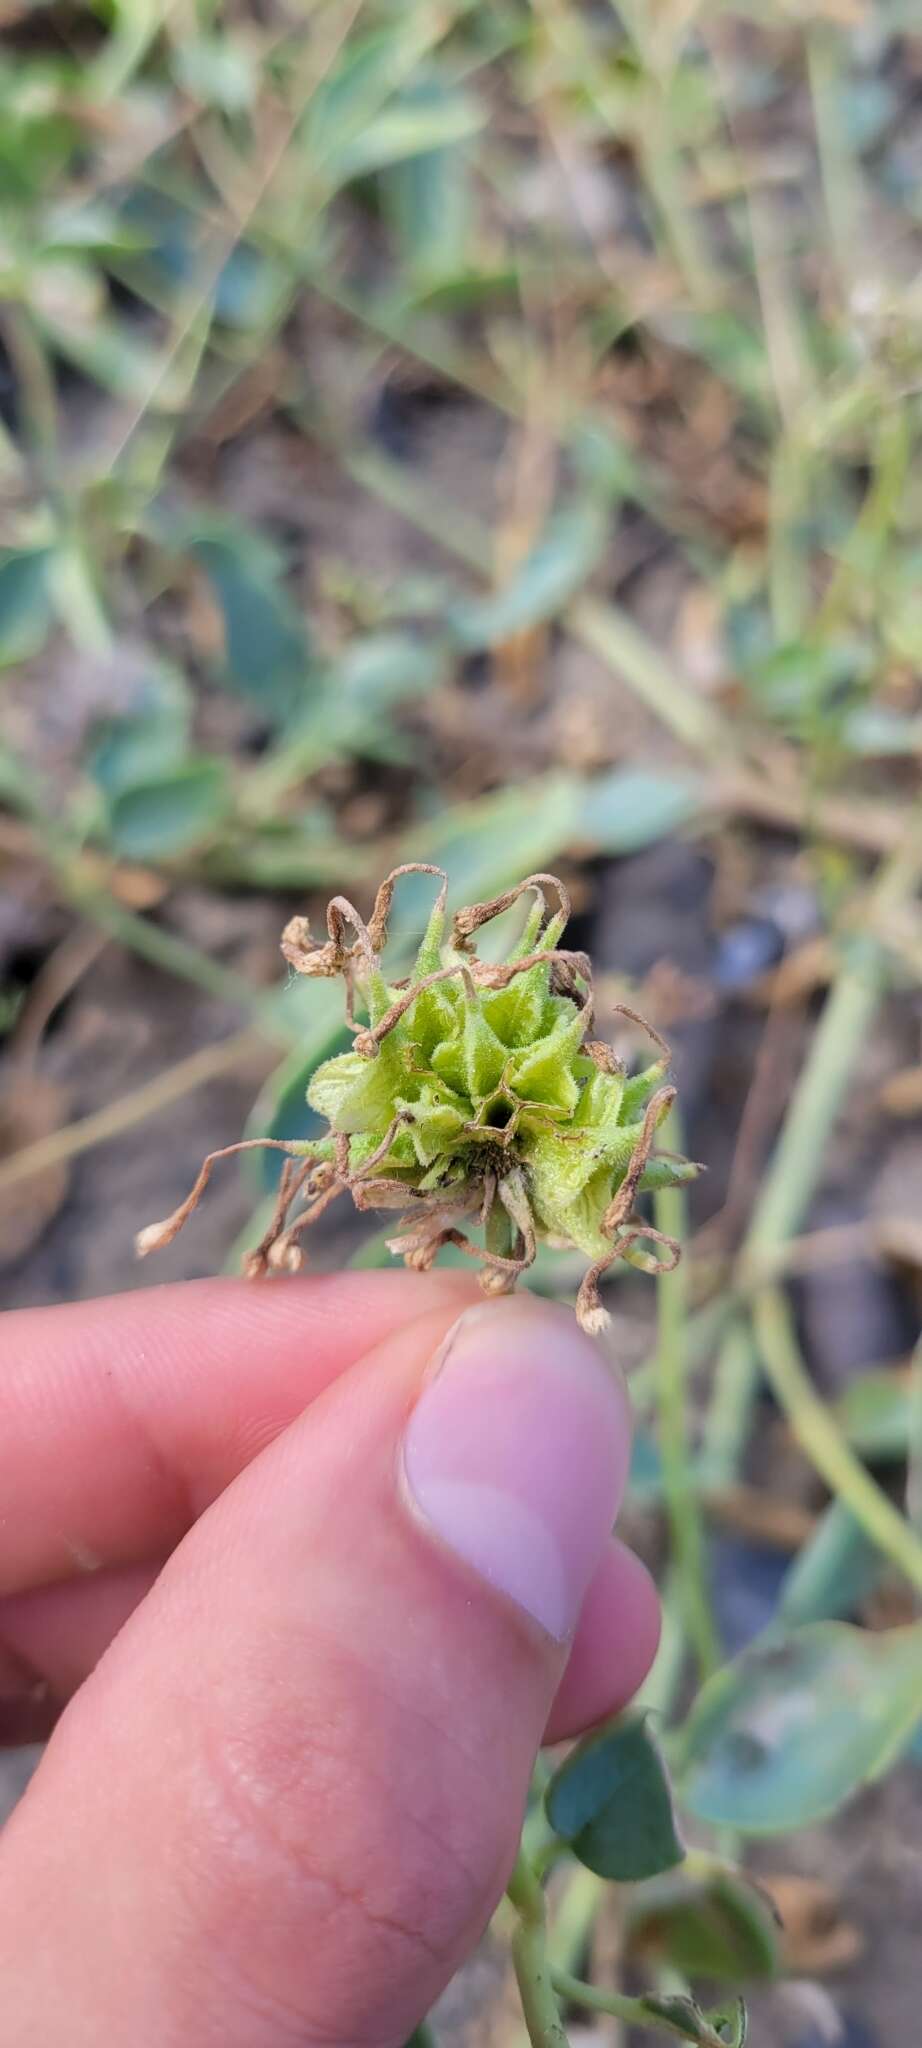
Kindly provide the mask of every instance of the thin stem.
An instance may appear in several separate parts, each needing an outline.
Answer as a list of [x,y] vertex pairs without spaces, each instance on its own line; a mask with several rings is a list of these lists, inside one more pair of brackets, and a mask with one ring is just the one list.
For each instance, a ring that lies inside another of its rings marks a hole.
[[610,2015],[634,2026],[649,2029],[652,2025],[679,2038],[697,2044],[697,2048],[726,2048],[726,2043],[708,2022],[704,2014],[696,2011],[685,2020],[679,2012],[667,2013],[659,2009],[659,2001],[642,1997],[635,1998],[593,1986],[556,1969],[552,1974],[554,1989],[561,1998],[594,2011]]
[[58,416],[55,384],[44,342],[28,308],[8,301],[3,311],[0,329],[15,371],[23,408],[25,429],[31,452],[42,473],[42,481],[47,485],[57,438]]
[[287,1028],[270,995],[262,991],[253,991],[243,979],[165,928],[121,906],[100,891],[87,888],[80,880],[74,881],[72,867],[55,860],[55,876],[62,895],[86,917],[131,950],[178,979],[186,981],[251,1014],[275,1041],[289,1046],[295,1033]]
[[786,430],[779,437],[771,463],[769,497],[769,580],[772,621],[776,635],[782,643],[794,640],[804,627],[809,609],[809,561],[803,526],[808,499],[808,483],[806,454],[794,431]]
[[643,2025],[649,2022],[649,2016],[644,2010],[642,2000],[591,1985],[561,1970],[554,1969],[552,1973],[554,1987],[560,1997],[598,2012],[605,2013],[631,2024]]
[[863,182],[849,136],[842,71],[843,38],[838,23],[815,21],[808,28],[805,40],[808,73],[823,194],[843,296],[848,304],[855,280],[856,262],[874,242],[868,234],[868,206]]
[[877,579],[889,536],[900,511],[912,454],[907,418],[902,409],[895,407],[883,410],[874,439],[874,459],[872,479],[858,515],[844,543],[811,630],[811,637],[820,638],[833,633],[855,597],[856,580],[860,589]]
[[787,428],[800,416],[812,394],[814,380],[804,327],[791,276],[791,261],[778,204],[769,196],[750,148],[740,111],[746,103],[738,82],[738,64],[719,19],[709,24],[710,49],[721,98],[740,172],[740,185],[746,207],[754,272],[762,319],[766,354],[779,419]]
[[[865,948],[848,956],[832,988],[812,1040],[811,1050],[791,1100],[783,1128],[744,1247],[743,1264],[777,1248],[798,1230],[822,1172],[825,1148],[856,1063],[868,1042],[872,1021],[884,990],[884,966]],[[885,866],[869,896],[865,926],[872,936],[878,919],[915,891],[922,857],[922,830],[914,831]]]
[[629,114],[616,88],[613,92],[577,10],[560,6],[556,0],[541,0],[541,19],[571,81],[575,76],[598,117],[618,143],[628,134],[638,154],[641,172],[670,253],[693,306],[705,312],[722,301],[722,279],[712,263],[699,220],[688,201],[689,170],[675,137],[675,106],[669,102],[675,72],[671,51],[664,63],[648,31],[648,10],[644,7],[619,11],[645,78],[639,105]]
[[544,1893],[533,1868],[521,1852],[507,1887],[507,1896],[519,1915],[512,1941],[512,1953],[528,2036],[533,2048],[569,2048],[553,1986],[547,1950],[547,1929]]
[[589,596],[579,596],[568,608],[565,621],[576,638],[598,655],[606,665],[622,676],[635,695],[665,726],[694,751],[711,760],[731,750],[729,734],[720,715],[686,684],[658,649],[619,608]]
[[666,91],[650,90],[636,134],[641,170],[660,219],[665,236],[691,302],[698,311],[707,312],[719,305],[723,295],[722,282],[711,262],[697,217],[685,200],[690,181],[688,163],[684,163],[674,143]]
[[922,1540],[922,1337],[914,1349],[910,1370],[909,1426],[907,1452],[906,1505],[908,1517],[912,1526]]
[[889,1557],[916,1589],[922,1593],[922,1540],[895,1507],[849,1448],[830,1412],[813,1387],[797,1345],[791,1314],[784,1296],[775,1288],[765,1288],[755,1300],[754,1321],[760,1363],[798,1442],[836,1497],[848,1506],[874,1544]]
[[567,1972],[577,1967],[589,1941],[596,1917],[607,1892],[607,1881],[575,1861],[555,1907],[549,1941],[549,1953],[553,1972],[557,1970]]
[[[884,988],[883,966],[867,951],[849,953],[828,996],[791,1101],[740,1255],[739,1272],[744,1281],[757,1280],[799,1228],[821,1176],[829,1138],[857,1064],[867,1044]],[[708,1475],[716,1485],[733,1479],[745,1447],[757,1386],[757,1357],[737,1324],[725,1338],[719,1359],[704,1447]],[[911,832],[882,869],[869,895],[865,925],[872,935],[877,922],[915,891],[922,855],[922,830]]]
[[223,1073],[237,1073],[265,1048],[265,1038],[251,1028],[201,1049],[109,1105],[17,1150],[0,1163],[0,1191],[4,1191],[48,1167],[69,1160],[135,1126]]
[[754,1342],[749,1322],[741,1318],[733,1321],[725,1333],[719,1348],[713,1375],[709,1410],[703,1438],[702,1457],[707,1483],[716,1489],[732,1484],[742,1458],[748,1435],[757,1385],[757,1361]]
[[[718,1666],[720,1654],[707,1586],[704,1540],[697,1491],[692,1479],[691,1452],[686,1424],[687,1394],[688,1266],[681,1262],[671,1273],[659,1275],[657,1286],[658,1332],[657,1386],[659,1431],[664,1491],[683,1620],[703,1679]],[[655,1227],[681,1243],[687,1236],[687,1200],[682,1187],[660,1189],[653,1200]],[[674,1108],[665,1132],[667,1144],[681,1152],[681,1134]]]

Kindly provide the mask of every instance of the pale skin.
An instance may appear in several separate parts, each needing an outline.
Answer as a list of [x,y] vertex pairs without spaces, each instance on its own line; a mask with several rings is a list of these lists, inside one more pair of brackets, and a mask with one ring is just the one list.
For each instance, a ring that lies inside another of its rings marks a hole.
[[[69,1307],[9,1314],[0,1325],[0,1740],[17,1743],[55,1731],[30,1788],[0,1837],[0,1973],[5,2048],[347,2048],[399,2048],[476,1943],[500,1896],[515,1854],[530,1771],[539,1742],[578,1732],[630,1698],[652,1661],[659,1629],[656,1596],[643,1568],[608,1532],[628,1460],[628,1409],[570,1316],[538,1305],[497,1303],[463,1326],[470,1368],[454,1350],[436,1380],[432,1360],[478,1290],[464,1275],[388,1273],[262,1282],[204,1281]],[[539,1473],[563,1552],[529,1519]],[[519,1495],[502,1494],[505,1458]]]

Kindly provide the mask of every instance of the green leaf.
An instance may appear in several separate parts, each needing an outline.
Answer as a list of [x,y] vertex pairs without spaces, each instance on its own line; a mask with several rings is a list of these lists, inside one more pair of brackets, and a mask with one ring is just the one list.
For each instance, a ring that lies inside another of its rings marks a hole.
[[179,84],[193,97],[205,105],[215,106],[229,114],[240,113],[252,103],[257,72],[242,42],[235,42],[225,29],[220,35],[189,35],[176,39],[173,55],[173,70]]
[[143,678],[135,696],[135,707],[130,714],[98,721],[93,727],[84,765],[110,802],[126,788],[155,781],[182,763],[188,744],[190,713],[188,694],[183,678],[165,664],[157,664]]
[[654,1876],[682,1861],[685,1851],[677,1832],[666,1767],[643,1715],[635,1713],[615,1719],[579,1742],[553,1777],[546,1794],[546,1813],[555,1832],[570,1843],[576,1857],[596,1874],[620,1882],[635,1882]]
[[650,1884],[637,1893],[630,1907],[628,1929],[632,1948],[691,1977],[703,1976],[718,1982],[738,1983],[775,1978],[780,1968],[778,1920],[769,1900],[737,1870],[704,1860],[705,1866],[699,1873],[690,1869]]
[[151,860],[173,857],[207,841],[226,816],[229,805],[229,787],[225,762],[205,758],[188,761],[179,771],[123,788],[113,801],[108,815],[111,839],[116,851],[128,859]]
[[855,690],[869,679],[870,650],[862,642],[844,640],[840,642],[790,642],[774,648],[763,658],[750,666],[746,680],[767,714],[796,729],[802,720],[839,710]]
[[451,617],[450,626],[464,649],[472,650],[499,644],[509,637],[555,615],[579,589],[595,567],[606,541],[607,509],[590,499],[555,513],[541,538],[506,586],[494,596],[457,607]]
[[681,1801],[700,1819],[747,1834],[775,1834],[802,1827],[835,1812],[864,1782],[882,1772],[898,1752],[918,1718],[922,1684],[922,1623],[875,1635],[833,1620],[795,1631],[785,1639],[755,1645],[708,1682],[699,1695],[683,1733],[679,1785]]
[[862,756],[879,758],[909,756],[922,753],[922,718],[905,714],[886,704],[869,704],[852,710],[844,720],[841,737],[849,751]]
[[[441,131],[436,138],[438,146],[390,165],[379,177],[382,207],[408,275],[417,289],[430,288],[443,280],[455,280],[463,270],[471,215],[471,193],[465,142],[451,142]],[[447,97],[443,86],[422,81],[413,88],[415,100],[437,116]]]
[[459,91],[444,91],[417,97],[409,92],[389,105],[329,159],[326,168],[340,185],[385,167],[471,137],[484,125],[485,112],[475,98]]
[[374,634],[348,648],[337,674],[338,690],[355,716],[370,720],[411,696],[425,693],[439,681],[444,672],[445,662],[442,649],[399,632]]
[[387,714],[400,703],[434,688],[444,675],[446,655],[439,645],[396,632],[383,632],[355,641],[318,681],[315,693],[301,715],[291,721],[276,753],[267,757],[253,776],[254,786],[266,788],[275,777],[295,781],[342,754],[358,751],[372,758],[388,758],[393,736]]
[[48,572],[53,558],[51,549],[41,547],[21,551],[7,550],[0,551],[0,667],[5,667],[26,659],[38,652],[48,635],[52,618]]
[[229,528],[188,534],[187,545],[210,579],[224,618],[226,669],[230,680],[274,721],[283,720],[303,700],[309,685],[311,654],[305,625],[280,586],[274,556],[256,536]]
[[847,1506],[837,1498],[829,1504],[808,1541],[795,1556],[782,1583],[775,1617],[789,1629],[822,1620],[852,1617],[881,1578],[886,1561]]
[[[523,874],[546,867],[552,858],[575,840],[579,820],[581,785],[576,776],[552,774],[513,786],[500,793],[442,809],[440,814],[415,821],[396,857],[402,860],[429,860],[445,868],[450,875],[450,903],[472,902],[493,895]],[[401,920],[417,917],[421,929],[430,906],[431,890],[425,878],[409,876],[401,900]]]
[[703,787],[694,777],[627,767],[616,768],[586,784],[580,809],[580,837],[601,852],[623,854],[634,852],[662,839],[700,815],[703,802]]
[[860,1375],[849,1384],[836,1406],[835,1414],[850,1444],[865,1457],[883,1461],[905,1458],[910,1437],[913,1408],[913,1388],[911,1372],[893,1368],[879,1367]]

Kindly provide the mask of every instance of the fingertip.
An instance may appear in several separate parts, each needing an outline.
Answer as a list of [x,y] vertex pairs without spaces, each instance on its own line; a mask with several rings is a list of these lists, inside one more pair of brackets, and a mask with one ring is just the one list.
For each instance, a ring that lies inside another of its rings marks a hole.
[[629,1463],[630,1420],[625,1391],[569,1312],[525,1295],[468,1310],[451,1329],[434,1374],[430,1371],[412,1415],[404,1443],[404,1471],[412,1503],[439,1539],[492,1585],[510,1597],[562,1645],[570,1637],[621,1501]]
[[661,1631],[661,1607],[655,1584],[646,1566],[619,1538],[612,1538],[598,1565],[583,1603],[570,1655],[548,1719],[545,1741],[552,1743],[576,1735],[627,1705],[642,1685],[656,1657]]

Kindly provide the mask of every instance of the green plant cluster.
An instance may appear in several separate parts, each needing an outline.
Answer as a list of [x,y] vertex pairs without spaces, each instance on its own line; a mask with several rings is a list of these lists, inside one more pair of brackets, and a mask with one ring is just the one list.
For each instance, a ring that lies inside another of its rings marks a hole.
[[[632,1212],[638,1193],[693,1177],[691,1163],[651,1154],[652,1141],[673,1100],[665,1053],[632,1078],[610,1048],[592,1037],[592,983],[589,959],[560,946],[569,912],[565,894],[555,877],[537,874],[492,900],[457,911],[448,930],[444,881],[409,978],[397,987],[389,986],[380,960],[394,875],[385,883],[369,927],[341,898],[331,907],[329,942],[315,947],[303,920],[294,920],[282,944],[292,965],[307,974],[343,972],[368,1015],[350,1050],[322,1064],[308,1087],[308,1104],[329,1121],[333,1136],[317,1147],[322,1156],[342,1159],[344,1172],[363,1206],[404,1206],[409,1213],[410,1230],[392,1243],[414,1267],[428,1267],[445,1242],[476,1252],[486,1292],[503,1292],[534,1259],[538,1240],[582,1251],[594,1262],[580,1290],[578,1314],[589,1329],[606,1321],[597,1293],[598,1278],[616,1256],[653,1271],[663,1262],[640,1242],[657,1235]],[[472,945],[476,931],[531,891],[536,899],[519,937],[499,963],[479,959]],[[473,1247],[457,1225],[472,1216],[483,1226],[484,1243]],[[351,947],[344,942],[349,922],[357,934]],[[667,1244],[667,1264],[678,1248]]]
[[[307,1087],[308,1103],[331,1127],[326,1137],[280,1145],[303,1162],[297,1176],[287,1166],[269,1233],[248,1263],[251,1271],[300,1265],[299,1235],[338,1192],[349,1190],[359,1208],[397,1208],[405,1211],[405,1229],[389,1243],[416,1270],[426,1270],[449,1243],[479,1260],[484,1291],[504,1294],[535,1259],[538,1242],[585,1253],[592,1262],[579,1289],[576,1314],[587,1331],[603,1329],[608,1317],[598,1294],[599,1279],[617,1258],[654,1273],[675,1264],[680,1248],[634,1212],[636,1197],[693,1178],[694,1164],[651,1149],[676,1092],[667,1082],[668,1050],[633,1077],[609,1046],[592,1037],[593,995],[589,957],[560,946],[570,910],[565,890],[551,874],[532,875],[494,899],[459,909],[447,926],[447,876],[423,863],[395,869],[382,883],[368,924],[344,896],[330,902],[326,943],[315,942],[305,917],[291,919],[282,938],[283,953],[296,972],[309,976],[344,976],[353,1047],[321,1063]],[[442,883],[410,975],[390,984],[382,963],[394,886],[401,874],[421,870],[439,875]],[[474,951],[474,934],[530,892],[536,898],[519,936],[501,961],[484,960]],[[201,1185],[170,1221],[140,1234],[142,1254],[171,1240],[201,1193]],[[309,1204],[291,1220],[292,1207],[303,1194]],[[466,1233],[472,1223],[483,1233],[476,1243]]]

